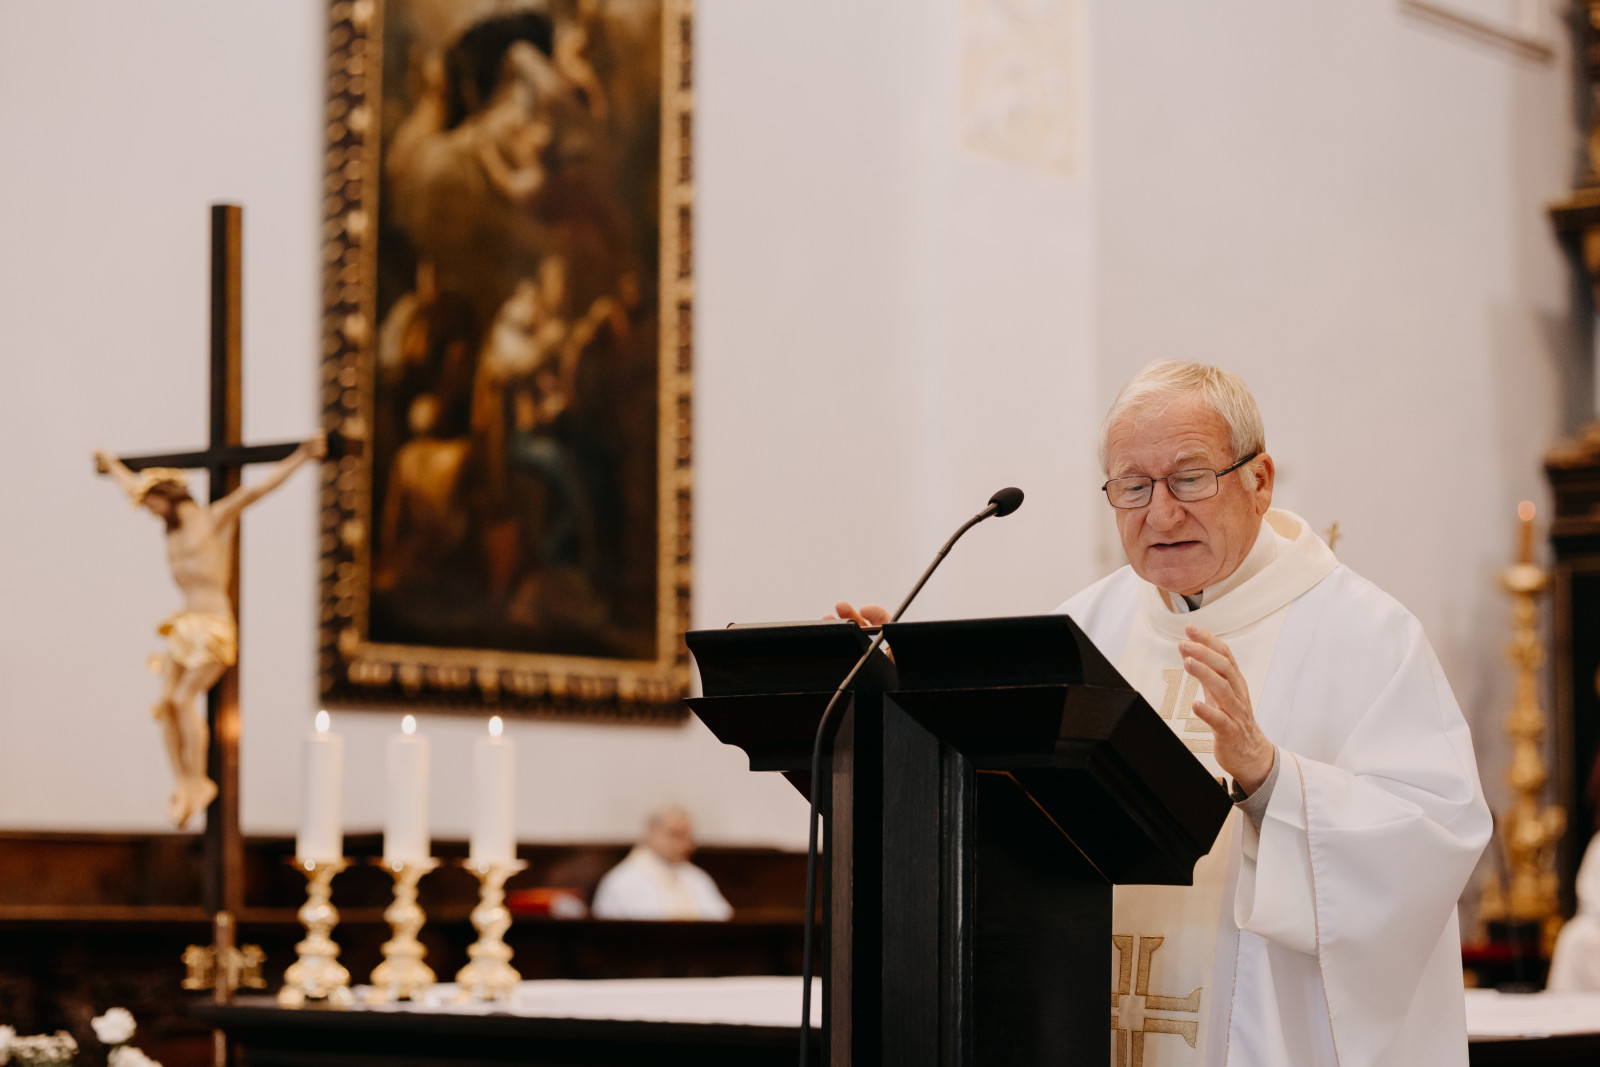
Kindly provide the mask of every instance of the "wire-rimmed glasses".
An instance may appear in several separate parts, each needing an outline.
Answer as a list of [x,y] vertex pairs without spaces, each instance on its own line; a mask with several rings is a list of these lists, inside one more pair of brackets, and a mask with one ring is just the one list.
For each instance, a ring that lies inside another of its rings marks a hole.
[[1165,481],[1174,498],[1185,503],[1207,499],[1217,494],[1221,477],[1238,469],[1260,454],[1253,451],[1220,471],[1207,468],[1195,468],[1176,471],[1159,480],[1148,476],[1134,476],[1110,479],[1101,487],[1112,507],[1120,509],[1135,509],[1148,505],[1153,497],[1154,484],[1158,480]]

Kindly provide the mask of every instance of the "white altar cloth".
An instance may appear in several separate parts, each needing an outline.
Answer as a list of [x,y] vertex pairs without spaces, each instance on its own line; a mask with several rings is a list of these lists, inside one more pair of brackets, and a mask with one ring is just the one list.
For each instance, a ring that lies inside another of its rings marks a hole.
[[[414,1011],[478,1015],[502,1014],[544,1018],[603,1019],[656,1022],[764,1026],[798,1026],[802,985],[799,977],[762,976],[694,979],[545,980],[519,982],[510,1001],[456,1003],[457,985],[439,983],[421,1001],[374,1005],[365,1004],[366,986],[355,987],[358,1011]],[[1480,1040],[1600,1033],[1600,993],[1566,993],[1502,994],[1492,990],[1465,990],[1468,1038]],[[813,979],[812,1025],[821,1026],[822,981]]]
[[1489,989],[1467,989],[1466,994],[1466,1016],[1469,1040],[1486,1040],[1545,1037],[1577,1034],[1600,1033],[1600,993],[1559,993],[1503,994]]
[[[459,988],[453,983],[438,983],[420,1001],[369,1005],[364,1001],[369,987],[359,985],[353,990],[359,1010],[445,1013],[479,1015],[504,1014],[524,1017],[616,1020],[700,1024],[796,1027],[800,1026],[802,981],[799,977],[759,976],[689,979],[542,980],[519,982],[509,1001],[456,1003]],[[814,978],[811,1012],[813,1026],[821,1026],[822,980]]]

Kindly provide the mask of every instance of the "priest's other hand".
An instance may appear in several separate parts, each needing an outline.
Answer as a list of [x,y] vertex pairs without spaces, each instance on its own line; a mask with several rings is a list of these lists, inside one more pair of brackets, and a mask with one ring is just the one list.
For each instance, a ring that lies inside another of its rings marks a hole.
[[1268,740],[1255,721],[1246,682],[1227,644],[1203,628],[1190,624],[1184,629],[1188,640],[1180,643],[1179,648],[1184,657],[1184,670],[1200,682],[1205,699],[1194,701],[1192,712],[1211,727],[1215,741],[1214,754],[1223,771],[1233,777],[1245,794],[1252,794],[1263,784],[1272,768],[1275,757],[1275,746]]
[[847,601],[841,600],[836,603],[834,612],[824,615],[825,619],[839,618],[856,622],[859,626],[868,627],[882,626],[890,620],[890,612],[878,604],[865,604],[858,610]]

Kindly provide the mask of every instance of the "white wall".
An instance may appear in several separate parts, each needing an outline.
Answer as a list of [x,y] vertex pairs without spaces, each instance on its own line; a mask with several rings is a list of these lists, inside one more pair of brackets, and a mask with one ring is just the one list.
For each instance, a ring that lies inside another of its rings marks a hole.
[[[1346,532],[1340,554],[1422,615],[1495,768],[1505,611],[1489,581],[1510,550],[1512,504],[1544,496],[1536,456],[1563,428],[1559,384],[1572,368],[1566,275],[1542,211],[1569,183],[1569,66],[1529,64],[1401,18],[1390,0],[1305,6],[1246,0],[1200,5],[1084,1],[1078,176],[1065,179],[966,153],[958,145],[962,0],[699,0],[697,29],[696,625],[815,616],[840,595],[895,603],[953,527],[1007,483],[1029,492],[1022,512],[972,532],[914,609],[921,616],[1046,610],[1115,560],[1091,452],[1098,416],[1120,380],[1149,359],[1174,354],[1219,360],[1245,373],[1264,405],[1285,502]],[[90,472],[89,451],[100,443],[126,452],[197,446],[204,437],[206,204],[224,198],[246,204],[246,436],[255,441],[301,436],[315,424],[322,1],[0,3],[0,447],[14,473],[0,529],[0,827],[160,829],[167,775],[141,664],[176,597],[162,568],[159,528]],[[532,840],[624,840],[656,799],[686,801],[709,842],[801,845],[806,827],[797,795],[700,730],[513,724],[522,757],[521,831]],[[296,819],[297,740],[314,709],[315,521],[311,480],[302,476],[253,511],[246,523],[243,586],[244,825],[251,832],[288,831]],[[395,716],[346,713],[349,825],[377,828],[382,740]],[[435,740],[437,833],[466,833],[465,760],[477,723],[428,716],[422,726]],[[1484,472],[1471,492],[1448,481],[1452,465]]]
[[1397,597],[1422,620],[1472,725],[1491,803],[1505,798],[1503,713],[1510,706],[1509,605],[1494,577],[1512,559],[1516,502],[1532,498],[1546,520],[1551,512],[1539,458],[1564,429],[1563,382],[1586,380],[1569,311],[1569,271],[1544,209],[1571,189],[1576,147],[1565,36],[1547,5],[1549,35],[1564,51],[1556,65],[1526,61],[1402,14],[1390,0],[1304,6],[1231,0],[1201,6],[1131,0],[1099,8],[1096,54],[1099,145],[1098,357],[1104,384],[1119,381],[1151,359],[1175,356],[1223,363],[1241,372],[1259,397],[1279,475],[1277,500],[1322,529],[1339,522],[1341,559]]
[[896,605],[950,533],[1004,485],[1021,485],[1029,498],[1016,517],[975,530],[927,587],[909,617],[1048,610],[1092,577],[1092,530],[1078,485],[1093,478],[1085,448],[1091,406],[1088,185],[971,157],[958,148],[958,0],[889,0],[865,7],[842,0],[803,5],[716,0],[699,4],[701,54],[697,393],[697,619],[702,625],[819,615],[839,596]]
[[[7,145],[0,173],[0,436],[16,475],[0,546],[0,818],[7,826],[158,828],[169,779],[149,708],[156,682],[142,672],[143,657],[159,647],[152,626],[179,602],[164,573],[160,526],[131,510],[116,488],[94,475],[88,451],[100,444],[128,453],[203,446],[207,429],[207,203],[231,199],[247,204],[245,265],[246,434],[257,441],[302,436],[315,426],[316,293],[308,266],[317,255],[320,14],[316,4],[106,3],[71,0],[58,4],[6,4],[0,13],[0,141]],[[294,770],[278,737],[300,727],[309,706],[314,600],[313,485],[302,477],[252,515],[245,534],[244,596],[247,811],[259,812],[263,787],[288,794]]]

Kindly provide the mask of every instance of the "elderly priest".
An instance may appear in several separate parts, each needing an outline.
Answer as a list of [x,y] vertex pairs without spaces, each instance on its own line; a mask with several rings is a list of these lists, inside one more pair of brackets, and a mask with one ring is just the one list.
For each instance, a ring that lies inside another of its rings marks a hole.
[[[1456,901],[1491,833],[1467,726],[1420,625],[1399,603],[1343,565],[1300,517],[1270,507],[1275,474],[1257,405],[1239,377],[1214,367],[1168,361],[1151,365],[1123,388],[1101,427],[1104,486],[1130,564],[1061,605],[1208,768],[1231,779],[1238,812],[1196,868],[1193,886],[1118,886],[1114,893],[1112,1019],[1115,1063],[1162,1067],[1466,1064],[1467,1052]],[[883,622],[883,609],[839,604],[838,613],[861,622]]]

